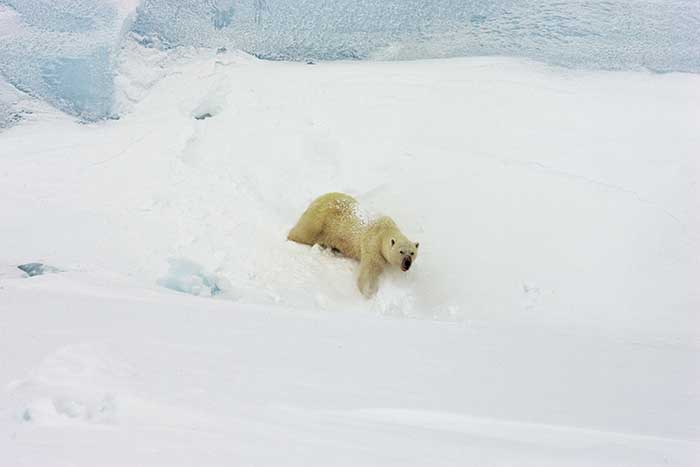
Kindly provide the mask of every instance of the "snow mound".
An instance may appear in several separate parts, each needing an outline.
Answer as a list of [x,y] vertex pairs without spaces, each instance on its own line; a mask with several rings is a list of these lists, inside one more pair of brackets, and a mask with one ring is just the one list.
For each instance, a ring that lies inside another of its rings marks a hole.
[[118,401],[116,396],[123,388],[124,381],[136,376],[133,368],[111,355],[109,351],[103,344],[83,343],[61,347],[45,358],[28,379],[11,382],[10,387],[11,398],[15,401],[16,416],[24,422],[43,425],[57,425],[76,422],[87,423],[110,424],[116,422]]
[[[700,303],[692,278],[700,268],[693,252],[699,240],[695,161],[698,108],[696,75],[632,73],[584,73],[501,59],[462,59],[422,62],[300,64],[262,61],[243,53],[200,49],[156,50],[132,43],[120,69],[120,102],[131,112],[120,120],[96,126],[77,125],[64,118],[41,122],[42,138],[34,137],[35,125],[17,125],[3,134],[1,174],[7,194],[0,202],[13,230],[4,234],[8,265],[39,257],[48,264],[74,265],[71,270],[109,270],[189,294],[293,309],[362,312],[391,316],[462,321],[475,318],[555,321],[625,329],[677,326],[665,317],[666,309],[687,317]],[[286,240],[287,233],[315,197],[330,191],[345,191],[359,200],[368,219],[380,212],[392,216],[407,237],[422,243],[416,264],[406,273],[386,271],[378,295],[368,302],[357,292],[357,262]],[[658,118],[641,111],[649,106],[656,108]]]

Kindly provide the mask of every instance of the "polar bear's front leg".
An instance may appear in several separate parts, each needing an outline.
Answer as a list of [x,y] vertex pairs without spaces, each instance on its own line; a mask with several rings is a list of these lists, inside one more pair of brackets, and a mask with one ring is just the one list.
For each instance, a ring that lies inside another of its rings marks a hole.
[[375,261],[368,260],[363,258],[360,263],[360,267],[358,279],[358,287],[362,294],[367,298],[369,298],[377,292],[378,288],[379,276],[383,270],[383,266]]

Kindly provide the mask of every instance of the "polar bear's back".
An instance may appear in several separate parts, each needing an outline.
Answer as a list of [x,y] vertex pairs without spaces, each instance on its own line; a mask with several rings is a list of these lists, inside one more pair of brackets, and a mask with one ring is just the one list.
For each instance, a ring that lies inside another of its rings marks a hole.
[[371,230],[377,236],[375,230],[384,227],[387,222],[394,224],[390,219],[373,215],[361,207],[356,199],[347,194],[334,192],[323,195],[314,200],[303,214],[295,226],[288,235],[288,239],[301,243],[312,245],[317,244],[339,250],[345,256],[360,260],[363,239]]
[[362,234],[366,231],[368,222],[357,200],[351,196],[341,193],[328,193],[316,199],[309,208],[314,219],[322,226],[317,243],[339,250],[342,254],[360,260]]

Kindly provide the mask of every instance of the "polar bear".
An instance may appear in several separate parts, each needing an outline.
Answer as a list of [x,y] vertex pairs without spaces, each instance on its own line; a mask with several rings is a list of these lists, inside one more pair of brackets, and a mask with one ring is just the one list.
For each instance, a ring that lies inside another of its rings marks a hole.
[[386,216],[371,219],[360,207],[356,199],[344,193],[328,193],[314,200],[288,234],[288,240],[309,245],[319,244],[322,248],[328,247],[341,254],[359,261],[360,265],[357,285],[362,294],[368,298],[377,292],[379,276],[388,264],[398,267],[404,272],[409,270],[416,259],[419,243],[408,240],[401,232],[392,219]]

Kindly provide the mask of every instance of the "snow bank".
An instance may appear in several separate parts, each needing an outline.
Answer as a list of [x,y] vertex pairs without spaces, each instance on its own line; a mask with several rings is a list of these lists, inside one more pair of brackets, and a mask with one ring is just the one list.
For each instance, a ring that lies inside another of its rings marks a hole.
[[0,352],[14,357],[0,361],[0,447],[5,463],[37,465],[234,465],[436,465],[619,466],[694,465],[700,452],[697,436],[698,408],[697,345],[655,343],[648,340],[626,341],[588,333],[554,331],[537,323],[515,325],[476,320],[466,325],[344,314],[322,314],[272,308],[232,306],[230,302],[144,289],[126,279],[95,274],[66,273],[1,282],[0,329],[9,330],[0,341]]

